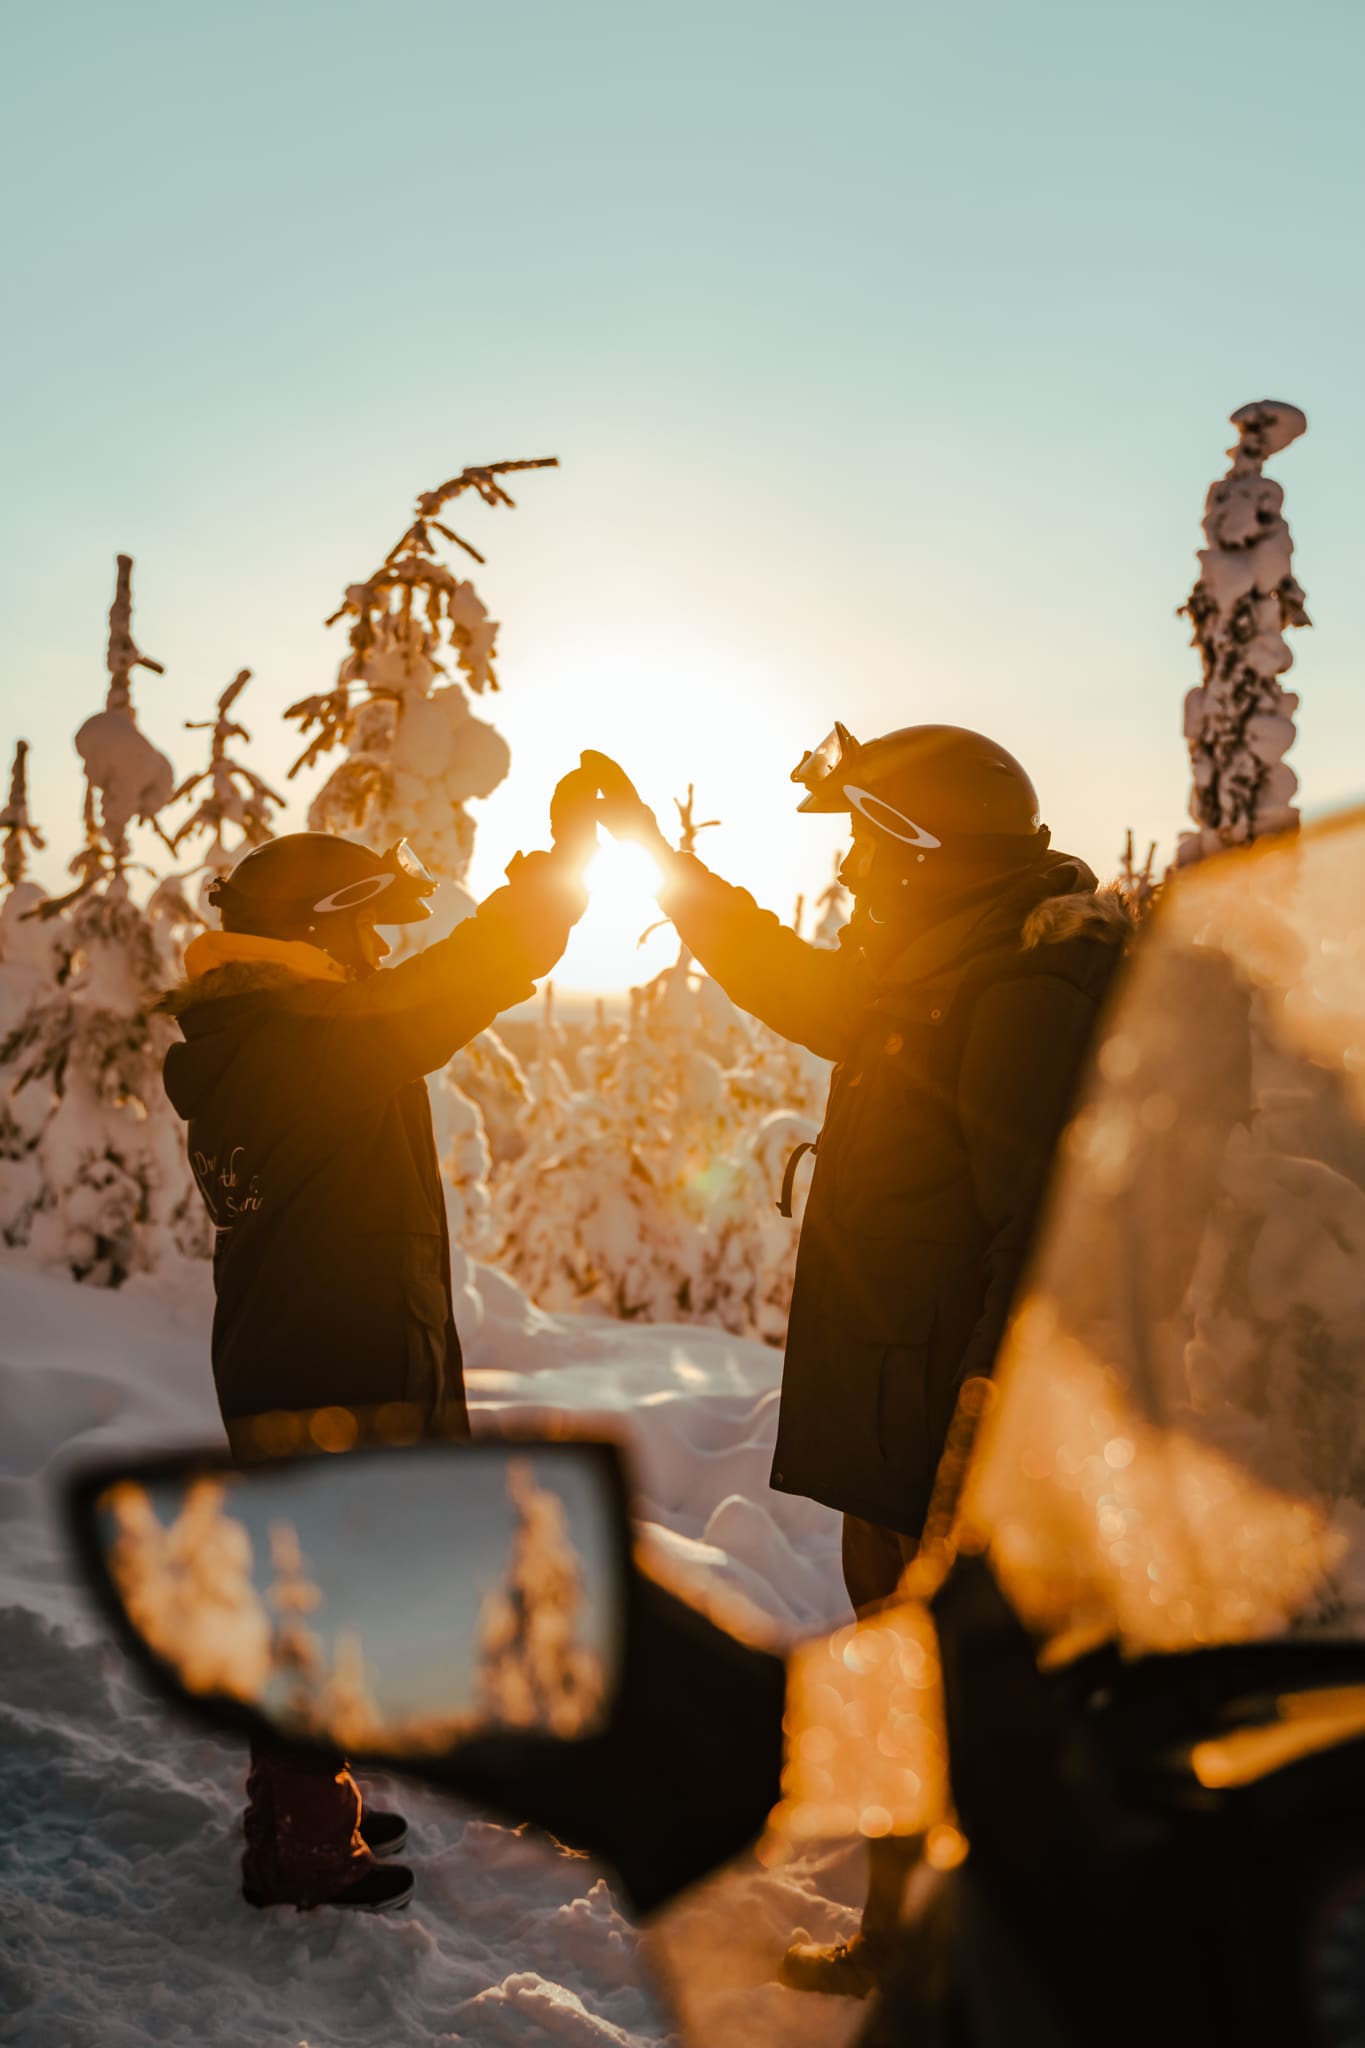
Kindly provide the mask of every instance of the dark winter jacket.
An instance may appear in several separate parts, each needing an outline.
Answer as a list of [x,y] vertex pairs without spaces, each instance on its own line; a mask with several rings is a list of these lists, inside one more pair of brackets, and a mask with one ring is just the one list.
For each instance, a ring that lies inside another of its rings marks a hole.
[[[191,1164],[215,1226],[213,1370],[221,1410],[238,1454],[295,1447],[301,1411],[340,1408],[357,1413],[362,1432],[409,1436],[430,1428],[468,1432],[460,1349],[454,1321],[446,1215],[424,1075],[440,1068],[500,1011],[532,994],[534,982],[556,964],[584,898],[551,855],[533,855],[514,864],[511,881],[444,939],[399,965],[354,982],[316,947],[214,933],[193,942],[186,955],[192,978],[163,1000],[185,1035],[164,1062],[167,1093],[188,1127]],[[319,1418],[322,1435],[351,1431],[347,1418]]]
[[966,1378],[991,1371],[1034,1228],[1050,1163],[1127,930],[1127,914],[1081,862],[1059,854],[918,935],[889,959],[876,957],[887,930],[854,917],[836,950],[815,949],[693,859],[677,858],[663,900],[683,940],[734,1000],[778,1031],[836,1062],[804,1216],[788,1330],[772,1485],[915,1537],[921,1531],[958,1388]]

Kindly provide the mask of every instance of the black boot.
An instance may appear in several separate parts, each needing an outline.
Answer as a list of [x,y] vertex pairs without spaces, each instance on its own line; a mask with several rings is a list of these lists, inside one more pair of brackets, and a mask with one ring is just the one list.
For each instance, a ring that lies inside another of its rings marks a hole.
[[408,1833],[407,1821],[399,1814],[382,1810],[365,1809],[362,1813],[359,1824],[359,1832],[374,1859],[384,1859],[396,1855],[404,1846]]
[[403,1909],[410,1903],[414,1889],[413,1872],[405,1866],[389,1864],[373,1866],[336,1896],[321,1903],[329,1907],[373,1913],[383,1913]]

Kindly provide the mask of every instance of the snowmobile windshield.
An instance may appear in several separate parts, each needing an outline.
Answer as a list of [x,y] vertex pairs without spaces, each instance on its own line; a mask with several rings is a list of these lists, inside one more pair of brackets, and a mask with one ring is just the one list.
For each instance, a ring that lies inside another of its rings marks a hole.
[[1306,1630],[1365,1636],[1365,916],[1365,811],[1178,872],[1139,939],[1102,1037],[1091,1082],[1066,1137],[1033,1269],[997,1371],[998,1396],[980,1436],[965,1490],[965,1533],[987,1544],[997,1576],[1024,1621],[1064,1649],[1111,1636],[1131,1650],[1177,1650]]

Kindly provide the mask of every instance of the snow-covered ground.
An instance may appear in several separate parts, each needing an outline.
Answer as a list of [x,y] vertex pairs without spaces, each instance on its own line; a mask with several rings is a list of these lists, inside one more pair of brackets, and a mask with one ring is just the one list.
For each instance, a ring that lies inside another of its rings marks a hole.
[[[136,1281],[116,1293],[82,1287],[0,1263],[0,1874],[0,2041],[28,2048],[136,2048],[160,2042],[279,2048],[449,2042],[627,2048],[676,2039],[677,2024],[659,1987],[665,1974],[676,1985],[691,2039],[719,2048],[846,2042],[862,2014],[850,2001],[802,1997],[776,1985],[774,1967],[796,1927],[827,1939],[852,1931],[862,1868],[852,1844],[806,1854],[773,1870],[748,1857],[675,1905],[644,1933],[627,1918],[599,1867],[413,1785],[374,1786],[409,1816],[418,1889],[413,1909],[394,1920],[247,1909],[236,1893],[243,1763],[239,1750],[174,1721],[147,1691],[103,1632],[72,1579],[54,1509],[63,1473],[101,1453],[221,1440],[207,1367],[208,1271],[189,1267],[176,1285]],[[711,1330],[542,1317],[499,1277],[483,1272],[462,1299],[475,1412],[558,1410],[605,1420],[630,1442],[648,1538],[700,1587],[741,1596],[789,1637],[844,1620],[835,1516],[767,1490],[779,1354]]]

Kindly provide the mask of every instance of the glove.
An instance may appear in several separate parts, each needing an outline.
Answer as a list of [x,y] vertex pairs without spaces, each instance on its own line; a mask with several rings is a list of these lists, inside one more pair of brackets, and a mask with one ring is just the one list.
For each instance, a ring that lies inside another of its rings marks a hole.
[[655,815],[642,800],[626,773],[610,756],[595,750],[585,750],[581,755],[581,767],[603,795],[596,814],[615,838],[635,841],[662,864],[674,851],[660,830]]
[[598,849],[597,824],[601,809],[595,778],[581,765],[562,778],[556,786],[550,801],[551,834],[555,851],[577,874],[581,873]]

